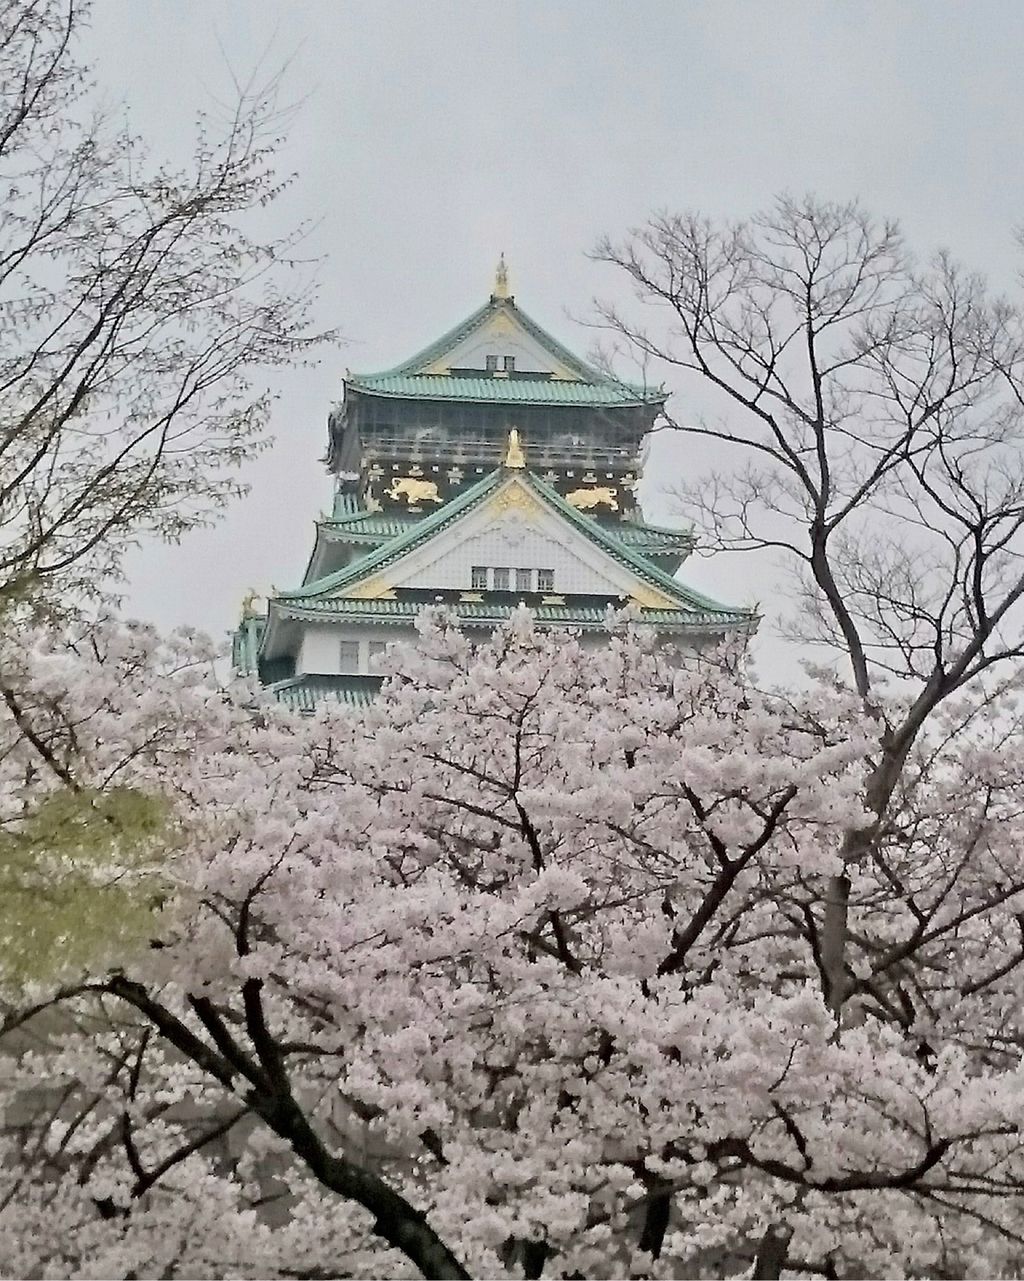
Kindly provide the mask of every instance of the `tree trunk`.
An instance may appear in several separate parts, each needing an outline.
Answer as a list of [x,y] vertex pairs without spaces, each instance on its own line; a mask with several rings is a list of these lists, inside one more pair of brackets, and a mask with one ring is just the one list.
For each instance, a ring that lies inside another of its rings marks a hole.
[[778,1281],[785,1266],[789,1244],[793,1234],[792,1228],[784,1224],[774,1224],[766,1230],[758,1247],[752,1274],[752,1281]]
[[824,917],[820,948],[826,1000],[831,1011],[838,1019],[847,992],[846,955],[849,897],[851,882],[847,875],[831,876],[826,887]]

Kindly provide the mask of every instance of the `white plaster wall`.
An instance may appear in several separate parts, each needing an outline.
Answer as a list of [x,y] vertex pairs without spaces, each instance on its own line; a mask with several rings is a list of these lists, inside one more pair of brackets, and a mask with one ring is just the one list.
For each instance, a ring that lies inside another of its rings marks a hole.
[[529,333],[507,318],[498,316],[457,345],[440,359],[427,366],[432,371],[451,368],[486,368],[486,355],[494,355],[499,357],[508,354],[516,357],[516,371],[551,373],[561,377],[572,376],[570,371],[556,362]]
[[630,571],[577,534],[565,521],[539,505],[525,513],[515,509],[502,513],[479,509],[425,547],[415,550],[386,571],[385,576],[394,586],[470,589],[473,565],[554,569],[556,594],[589,594],[630,595],[638,580]]
[[[414,643],[418,637],[414,627],[384,626],[376,627],[342,624],[308,624],[303,634],[296,674],[336,675],[340,673],[339,649],[341,640],[356,640],[360,645],[360,672],[373,674],[368,659],[368,641],[391,643]],[[608,643],[607,633],[600,630],[581,633],[580,640],[585,649],[597,649]],[[671,643],[685,650],[699,647],[700,641],[673,639]]]
[[341,673],[340,646],[341,641],[355,641],[360,645],[359,672],[372,673],[369,661],[369,642],[403,642],[414,641],[417,635],[414,628],[390,625],[375,627],[362,624],[337,623],[333,624],[307,624],[304,629],[296,665],[296,674],[336,675]]

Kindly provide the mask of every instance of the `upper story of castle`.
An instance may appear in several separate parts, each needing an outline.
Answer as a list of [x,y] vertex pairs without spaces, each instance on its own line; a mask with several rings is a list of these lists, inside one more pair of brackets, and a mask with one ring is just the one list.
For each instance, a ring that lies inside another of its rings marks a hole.
[[339,504],[374,511],[424,513],[453,498],[499,466],[514,428],[533,472],[576,507],[604,521],[628,520],[634,513],[641,441],[653,425],[667,396],[660,387],[636,386],[601,373],[568,350],[516,305],[502,258],[489,299],[470,316],[414,356],[391,369],[373,374],[347,374],[343,400],[329,415],[328,465],[337,477]]

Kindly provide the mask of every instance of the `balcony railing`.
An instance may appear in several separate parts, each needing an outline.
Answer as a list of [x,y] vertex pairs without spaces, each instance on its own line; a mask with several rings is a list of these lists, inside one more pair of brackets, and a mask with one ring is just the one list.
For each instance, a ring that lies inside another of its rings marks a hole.
[[[506,441],[461,439],[456,440],[430,439],[410,440],[408,436],[392,436],[377,434],[362,443],[364,464],[375,461],[428,463],[474,464],[495,467],[499,465],[507,448]],[[527,466],[533,470],[575,468],[598,470],[634,470],[638,465],[638,448],[630,445],[615,446],[594,444],[576,445],[533,443],[524,444]]]

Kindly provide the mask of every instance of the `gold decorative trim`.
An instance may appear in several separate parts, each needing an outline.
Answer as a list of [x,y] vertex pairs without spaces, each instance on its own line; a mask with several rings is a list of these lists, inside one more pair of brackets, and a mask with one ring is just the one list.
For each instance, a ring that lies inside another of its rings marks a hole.
[[678,608],[678,604],[666,595],[644,585],[636,584],[631,591],[631,601],[642,608],[660,609],[669,608]]
[[585,511],[600,506],[606,507],[612,511],[618,511],[619,507],[617,491],[615,487],[609,486],[594,486],[587,488],[580,488],[566,494],[566,501],[575,508]]
[[524,469],[526,465],[525,456],[522,447],[518,430],[514,426],[509,432],[506,451],[503,464],[507,469]]
[[539,510],[540,504],[519,482],[510,485],[491,498],[485,506],[489,510],[498,513],[504,513],[510,511],[533,512]]
[[428,502],[440,505],[443,501],[438,492],[438,485],[436,481],[423,480],[411,474],[393,477],[391,484],[384,492],[384,496],[394,502],[405,499],[407,507],[411,508],[423,502]]
[[259,613],[255,607],[255,602],[260,599],[259,594],[255,589],[250,588],[243,598],[241,606],[241,610],[240,621],[243,623],[249,619],[258,617]]
[[497,265],[492,296],[496,299],[509,299],[510,291],[507,266],[502,252]]
[[344,593],[347,598],[354,599],[395,599],[395,593],[391,585],[381,577],[368,579],[355,585]]

